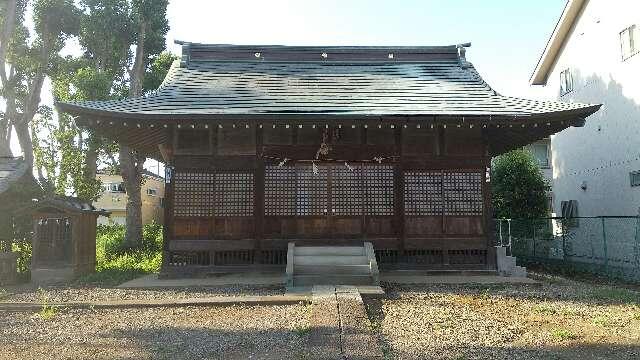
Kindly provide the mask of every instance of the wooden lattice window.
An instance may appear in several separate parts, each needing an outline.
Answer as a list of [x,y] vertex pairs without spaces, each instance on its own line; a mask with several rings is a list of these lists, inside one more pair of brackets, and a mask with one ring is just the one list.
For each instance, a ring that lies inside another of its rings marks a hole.
[[215,173],[193,172],[176,172],[174,183],[174,215],[188,217],[233,216],[252,216],[254,199],[253,186],[253,173]]
[[404,206],[406,215],[431,216],[442,215],[443,208],[442,193],[442,171],[432,171],[428,172],[420,171],[409,171],[404,174],[405,183],[404,192]]
[[443,191],[445,202],[445,215],[464,216],[482,215],[483,206],[482,187],[482,174],[478,172],[445,172],[443,180]]
[[51,217],[40,219],[37,224],[37,240],[36,244],[40,256],[38,260],[41,264],[52,264],[60,262],[68,262],[72,261],[72,256],[73,252],[72,245],[72,222],[70,218],[62,217],[60,218]]
[[265,215],[270,216],[291,216],[296,215],[296,168],[289,166],[266,166],[265,171],[265,192],[264,197]]
[[332,174],[331,190],[332,198],[333,214],[338,215],[362,215],[363,211],[363,193],[361,176],[362,172],[361,166],[353,164],[350,169],[345,166],[338,165],[333,169]]
[[213,215],[214,207],[215,176],[213,173],[190,172],[176,172],[174,182],[174,216],[197,217],[205,217]]
[[308,165],[301,165],[296,168],[297,172],[297,185],[296,210],[297,215],[325,215],[328,209],[327,203],[328,191],[328,183],[327,181],[328,169],[320,165],[317,169],[317,174],[313,172],[312,166]]
[[215,189],[215,216],[252,216],[254,207],[254,196],[253,185],[254,179],[252,173],[243,173],[229,172],[227,173],[215,173],[215,180],[216,184]]
[[363,165],[363,186],[365,194],[365,213],[368,215],[385,215],[387,216],[394,215],[394,175],[393,166],[389,165]]

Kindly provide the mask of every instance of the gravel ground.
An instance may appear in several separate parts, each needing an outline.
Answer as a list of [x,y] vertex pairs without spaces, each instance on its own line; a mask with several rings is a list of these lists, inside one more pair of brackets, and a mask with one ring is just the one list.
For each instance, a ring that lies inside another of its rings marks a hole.
[[309,325],[309,310],[303,305],[284,306],[259,306],[159,308],[149,309],[89,310],[71,310],[61,311],[48,318],[39,313],[0,313],[0,358],[5,359],[205,359],[280,359],[299,358],[303,351]]
[[367,302],[367,307],[374,327],[378,331],[380,343],[387,358],[396,359],[640,359],[640,293],[618,288],[591,285],[548,277],[541,286],[516,286],[510,285],[486,287],[474,286],[387,286],[387,299]]
[[[366,300],[369,321],[378,342],[364,341],[381,347],[385,359],[640,359],[640,291],[545,277],[542,286],[507,285],[446,285],[410,286],[386,285],[387,296],[383,299]],[[311,335],[315,333],[310,324],[311,306],[291,305],[287,306],[251,306],[89,310],[69,309],[51,313],[0,313],[0,359],[317,359],[310,346]],[[162,291],[136,289],[86,288],[45,288],[49,302],[121,299],[148,299],[214,296],[283,294],[283,288],[233,287]],[[42,301],[37,290],[12,291],[0,296],[0,301]]]
[[214,287],[173,290],[147,290],[92,287],[48,287],[41,290],[30,288],[7,289],[4,293],[0,290],[0,301],[39,302],[46,296],[49,303],[64,302],[74,302],[120,300],[135,300],[178,299],[206,297],[282,295],[286,292],[283,287],[226,286],[224,287]]

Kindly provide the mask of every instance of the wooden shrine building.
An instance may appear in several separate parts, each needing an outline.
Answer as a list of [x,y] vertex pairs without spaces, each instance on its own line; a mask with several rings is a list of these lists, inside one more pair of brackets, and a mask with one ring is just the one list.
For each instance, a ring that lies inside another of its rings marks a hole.
[[572,126],[583,126],[586,117],[597,111],[599,105],[536,101],[502,96],[492,89],[465,58],[467,44],[455,46],[404,47],[318,47],[209,45],[182,42],[182,54],[158,90],[143,97],[118,101],[96,101],[56,104],[61,110],[76,116],[77,123],[166,163],[165,234],[163,272],[170,273],[226,268],[243,269],[285,265],[287,244],[338,245],[371,242],[381,267],[418,267],[436,269],[490,269],[495,267],[490,200],[490,158]]

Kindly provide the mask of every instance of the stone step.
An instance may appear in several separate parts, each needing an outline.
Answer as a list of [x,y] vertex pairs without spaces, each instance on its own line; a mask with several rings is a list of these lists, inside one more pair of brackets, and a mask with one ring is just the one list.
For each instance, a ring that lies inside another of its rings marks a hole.
[[303,274],[301,275],[315,274],[319,275],[326,274],[332,274],[347,275],[351,274],[356,275],[370,275],[371,270],[369,265],[302,265],[294,264],[294,274]]
[[294,256],[309,256],[322,255],[345,256],[365,256],[364,247],[344,246],[303,246],[299,247],[295,247]]
[[445,269],[433,270],[409,269],[407,270],[386,270],[382,273],[386,276],[454,276],[494,276],[498,274],[497,270],[443,270]]
[[332,274],[330,275],[327,274],[323,275],[293,275],[293,281],[296,287],[302,286],[323,285],[371,285],[372,281],[371,276],[365,275],[338,275]]
[[293,261],[294,265],[352,265],[368,265],[369,263],[367,256],[350,256],[322,255],[318,256],[314,255],[303,256],[295,255]]
[[519,266],[515,266],[511,276],[516,277],[527,277],[527,271],[525,267]]

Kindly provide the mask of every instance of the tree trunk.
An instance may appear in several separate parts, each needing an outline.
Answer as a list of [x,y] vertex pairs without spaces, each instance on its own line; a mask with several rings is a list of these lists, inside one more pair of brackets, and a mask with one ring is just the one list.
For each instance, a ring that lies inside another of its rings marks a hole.
[[[140,247],[142,236],[142,223],[141,192],[142,174],[145,158],[139,156],[124,144],[120,143],[119,159],[121,167],[121,174],[124,181],[127,194],[126,217],[126,229],[124,246],[129,248]],[[130,72],[130,82],[129,97],[136,97],[141,95],[144,76],[144,70],[145,58],[144,45],[146,33],[146,22],[142,18],[139,25],[134,64]]]
[[98,154],[100,147],[100,138],[99,140],[96,134],[90,133],[88,136],[87,147],[86,151],[85,160],[84,176],[86,180],[92,180],[96,178],[97,170]]
[[135,248],[140,246],[142,237],[142,225],[141,192],[142,174],[144,158],[140,158],[127,146],[120,144],[119,156],[121,171],[127,195],[126,214],[126,229],[125,238],[123,246],[126,248]]
[[8,124],[8,119],[4,118],[0,122],[0,157],[11,157],[12,155],[10,146],[11,136],[11,128]]
[[11,130],[11,103],[15,104],[15,97],[12,99],[8,97],[14,92],[6,88],[10,86],[10,80],[7,74],[6,58],[9,44],[15,30],[16,4],[16,0],[8,0],[1,5],[4,15],[3,27],[0,33],[0,85],[3,89],[7,110],[0,120],[0,156],[13,156],[10,148]]
[[31,167],[33,167],[34,159],[33,149],[33,145],[30,132],[28,123],[22,122],[14,126],[20,146],[23,151],[24,161]]

